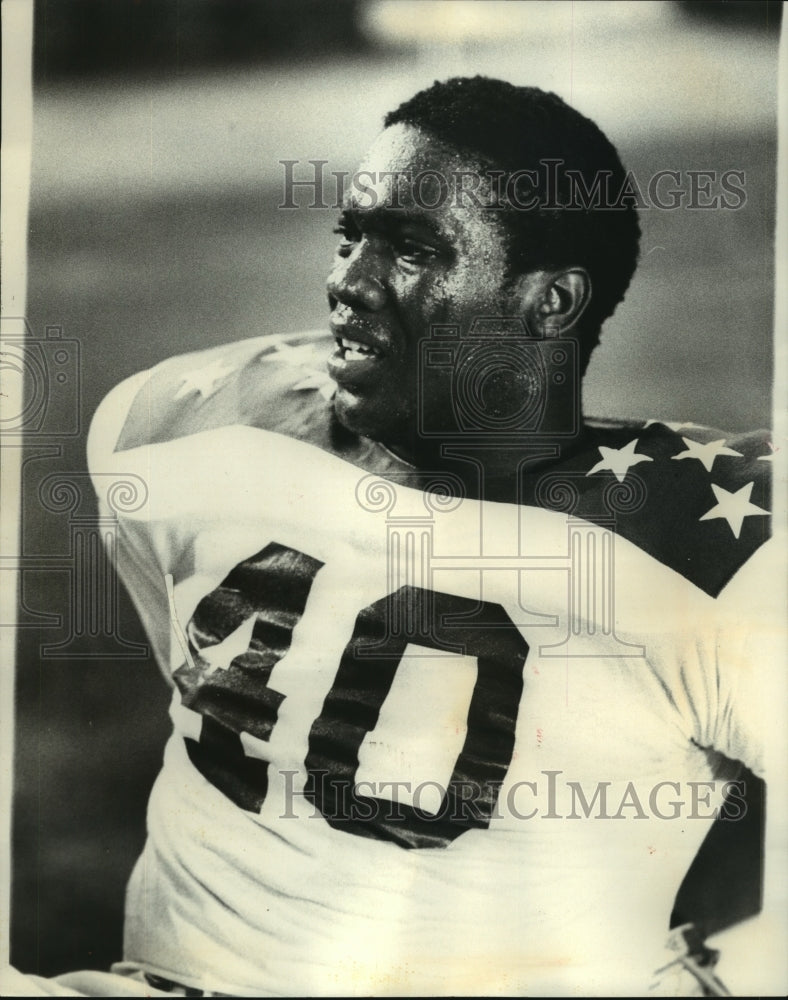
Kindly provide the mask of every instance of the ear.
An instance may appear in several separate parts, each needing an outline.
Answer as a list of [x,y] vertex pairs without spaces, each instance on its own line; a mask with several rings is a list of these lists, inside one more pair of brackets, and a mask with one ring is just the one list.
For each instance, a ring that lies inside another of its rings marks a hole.
[[590,301],[592,293],[591,279],[585,268],[571,268],[558,271],[537,271],[524,276],[518,290],[523,314],[529,329],[544,337],[556,337],[568,331],[574,327]]

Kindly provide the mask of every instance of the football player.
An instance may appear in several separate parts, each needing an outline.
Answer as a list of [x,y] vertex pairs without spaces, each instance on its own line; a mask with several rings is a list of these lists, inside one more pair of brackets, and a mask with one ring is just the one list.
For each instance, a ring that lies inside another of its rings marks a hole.
[[113,971],[156,995],[640,995],[644,992],[721,992],[708,951],[687,932],[669,958],[661,956],[676,890],[727,797],[729,818],[744,799],[737,762],[762,774],[758,665],[770,654],[770,606],[758,587],[769,561],[769,438],[654,420],[626,423],[585,419],[580,406],[580,382],[603,323],[623,298],[636,266],[640,227],[619,155],[597,126],[552,94],[479,77],[438,82],[393,111],[346,194],[328,286],[331,331],[266,337],[172,359],[119,385],[101,406],[90,433],[89,458],[103,512],[118,521],[117,563],[171,686],[173,731],[148,809],[148,840],[128,889],[124,960]]

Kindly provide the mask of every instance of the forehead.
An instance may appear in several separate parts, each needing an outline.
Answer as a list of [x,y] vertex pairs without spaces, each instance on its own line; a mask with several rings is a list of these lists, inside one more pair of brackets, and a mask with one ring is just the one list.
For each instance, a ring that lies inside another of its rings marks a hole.
[[413,126],[398,124],[386,129],[379,135],[361,163],[345,196],[345,207],[362,212],[365,216],[385,218],[388,224],[420,223],[458,239],[471,236],[504,243],[504,235],[499,218],[500,212],[488,207],[493,201],[493,184],[481,161]]
[[388,127],[379,135],[366,155],[360,169],[421,170],[435,170],[446,173],[454,171],[478,171],[482,168],[479,160],[420,129],[411,125],[400,123]]

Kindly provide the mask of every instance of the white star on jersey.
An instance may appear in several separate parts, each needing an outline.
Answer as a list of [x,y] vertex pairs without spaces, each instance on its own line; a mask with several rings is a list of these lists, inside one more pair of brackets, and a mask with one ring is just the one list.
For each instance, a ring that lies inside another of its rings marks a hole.
[[314,345],[310,343],[294,346],[284,343],[278,343],[270,353],[264,354],[258,359],[262,362],[284,362],[301,368],[304,373],[303,379],[292,387],[293,391],[318,390],[325,400],[330,399],[335,389],[335,384],[326,371],[315,367],[316,356]]
[[687,450],[671,457],[675,460],[691,458],[696,459],[702,463],[707,472],[711,472],[716,457],[721,455],[728,456],[743,457],[741,453],[729,448],[725,447],[725,438],[704,444],[682,436],[682,441],[687,445]]
[[715,484],[711,484],[717,501],[716,505],[700,517],[701,521],[712,519],[723,518],[727,521],[736,539],[739,538],[742,525],[744,518],[748,516],[768,516],[769,512],[751,503],[750,496],[755,482],[750,482],[734,493],[730,492]]
[[302,366],[308,369],[314,369],[317,355],[314,343],[309,342],[295,346],[285,343],[279,343],[268,353],[263,353],[258,360],[263,363],[272,362],[285,362],[289,364]]
[[222,358],[215,362],[202,368],[187,372],[182,378],[182,384],[173,399],[178,400],[194,392],[198,393],[202,399],[206,399],[218,391],[219,383],[235,370],[235,366],[224,365]]
[[598,471],[609,470],[615,474],[619,482],[623,482],[630,467],[644,461],[653,462],[652,457],[634,452],[639,440],[634,439],[625,446],[619,449],[598,446],[598,449],[602,457],[598,463],[585,474],[589,476]]

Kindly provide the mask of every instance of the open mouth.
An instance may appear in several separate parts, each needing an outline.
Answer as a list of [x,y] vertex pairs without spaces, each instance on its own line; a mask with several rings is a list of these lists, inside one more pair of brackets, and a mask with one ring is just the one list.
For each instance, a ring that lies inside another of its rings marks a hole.
[[351,339],[343,337],[337,337],[336,342],[338,346],[343,360],[348,361],[362,361],[381,357],[381,352],[374,348]]

